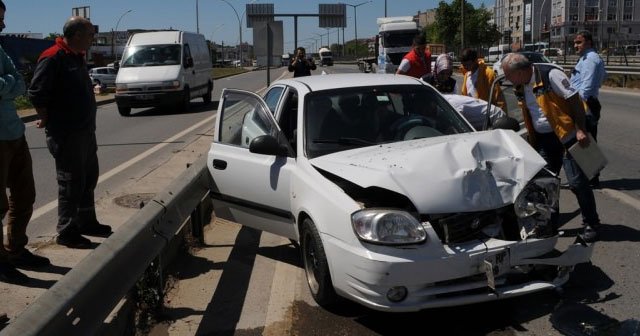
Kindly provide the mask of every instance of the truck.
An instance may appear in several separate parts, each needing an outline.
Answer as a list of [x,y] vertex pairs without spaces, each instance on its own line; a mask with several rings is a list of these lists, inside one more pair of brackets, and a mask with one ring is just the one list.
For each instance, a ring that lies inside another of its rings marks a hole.
[[332,53],[330,49],[326,47],[323,47],[319,48],[318,52],[320,59],[320,63],[323,67],[325,65],[329,66],[333,66],[333,62]]
[[[411,51],[414,37],[420,32],[420,28],[412,16],[401,16],[397,17],[387,17],[377,18],[378,33],[375,37],[375,46],[373,49],[373,55],[356,60],[360,71],[365,72],[378,72],[395,73],[401,61],[405,54]],[[379,56],[384,63],[384,67],[380,68],[378,60]]]

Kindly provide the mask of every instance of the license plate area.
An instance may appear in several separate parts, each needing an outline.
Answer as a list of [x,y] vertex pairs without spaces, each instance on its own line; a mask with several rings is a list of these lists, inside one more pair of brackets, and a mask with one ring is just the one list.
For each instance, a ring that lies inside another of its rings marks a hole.
[[136,100],[141,100],[145,101],[148,100],[152,100],[154,99],[154,95],[150,94],[145,94],[141,95],[136,95]]
[[504,249],[496,252],[490,252],[485,258],[483,262],[485,274],[487,278],[487,284],[492,290],[496,290],[496,277],[506,273],[510,268],[510,264],[509,260],[510,254],[508,249]]

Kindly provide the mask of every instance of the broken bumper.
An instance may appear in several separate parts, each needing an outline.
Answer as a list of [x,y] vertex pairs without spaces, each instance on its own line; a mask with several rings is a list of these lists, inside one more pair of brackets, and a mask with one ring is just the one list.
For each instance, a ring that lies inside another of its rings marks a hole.
[[[364,248],[354,248],[328,237],[327,242],[335,246],[325,249],[335,254],[328,260],[340,260],[331,266],[334,285],[337,292],[375,310],[395,312],[417,311],[428,308],[455,306],[504,299],[560,287],[569,280],[570,273],[576,264],[590,261],[594,244],[574,243],[561,253],[555,249],[558,237],[549,238],[515,242],[492,239],[485,241],[446,246],[433,241],[414,249],[403,249],[380,246],[368,246]],[[407,292],[405,299],[394,302],[389,299],[389,293],[397,292],[399,288]]]

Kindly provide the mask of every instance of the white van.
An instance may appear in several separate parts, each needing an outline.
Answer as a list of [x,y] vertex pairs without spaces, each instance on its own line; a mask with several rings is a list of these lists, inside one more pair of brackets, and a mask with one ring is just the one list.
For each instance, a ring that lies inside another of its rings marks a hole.
[[136,33],[129,38],[121,60],[117,65],[119,69],[116,81],[116,91],[115,98],[119,113],[123,116],[130,116],[131,108],[154,107],[168,105],[174,105],[182,110],[187,111],[190,105],[190,100],[196,97],[202,97],[205,103],[210,103],[212,99],[213,81],[212,76],[212,64],[209,49],[203,35],[184,31],[157,31]]
[[502,59],[503,56],[510,52],[511,52],[510,45],[508,44],[499,44],[498,46],[494,46],[489,48],[489,54],[488,52],[487,62],[492,63],[497,62],[497,61]]

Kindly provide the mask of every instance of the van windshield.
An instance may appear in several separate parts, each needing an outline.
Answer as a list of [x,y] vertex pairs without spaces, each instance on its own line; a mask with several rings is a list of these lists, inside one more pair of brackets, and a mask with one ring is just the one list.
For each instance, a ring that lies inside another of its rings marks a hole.
[[123,67],[158,66],[165,65],[177,65],[181,64],[180,52],[181,46],[177,44],[168,44],[166,45],[148,45],[130,46],[125,49],[120,66]]

